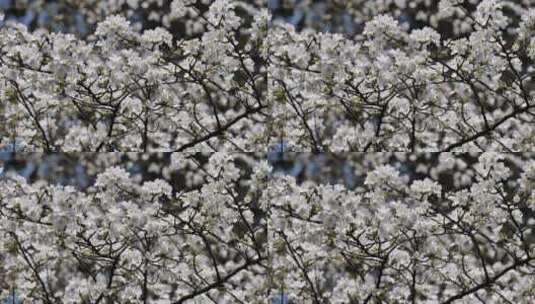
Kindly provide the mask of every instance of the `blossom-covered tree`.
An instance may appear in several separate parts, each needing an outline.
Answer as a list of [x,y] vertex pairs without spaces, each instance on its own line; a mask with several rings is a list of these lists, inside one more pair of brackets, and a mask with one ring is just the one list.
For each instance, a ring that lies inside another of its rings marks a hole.
[[[267,124],[268,105],[265,100],[267,47],[265,43],[268,18],[267,9],[250,2],[222,0],[208,1],[175,0],[153,17],[163,20],[160,27],[142,30],[127,18],[131,10],[118,10],[108,1],[76,1],[89,20],[94,17],[88,8],[97,9],[107,17],[102,20],[95,20],[95,31],[86,37],[48,31],[43,29],[31,31],[21,24],[7,20],[0,30],[0,114],[4,123],[0,130],[0,144],[18,146],[17,150],[34,151],[122,151],[255,150],[262,142]],[[128,1],[129,5],[145,5],[155,1]],[[171,26],[180,27],[181,31],[170,32]],[[102,3],[102,7],[92,6],[93,2]]]
[[[488,153],[477,156],[475,160],[470,157],[446,153],[430,157],[417,165],[421,177],[415,178],[403,173],[384,158],[378,157],[374,166],[368,170],[363,185],[351,191],[339,185],[297,184],[292,178],[280,177],[272,186],[269,233],[270,255],[274,281],[281,293],[289,294],[300,303],[531,303],[535,298],[533,281],[535,237],[533,233],[534,216],[533,193],[533,160],[527,155],[518,156]],[[412,163],[411,156],[403,155],[405,165]]]
[[267,38],[270,49],[268,75],[268,101],[273,101],[272,121],[277,126],[277,134],[298,150],[315,151],[501,151],[530,151],[533,146],[533,82],[532,78],[534,13],[530,1],[462,1],[444,0],[437,3],[432,1],[327,1],[333,5],[339,2],[360,17],[363,30],[357,35],[349,36],[338,33],[325,33],[307,30],[299,31],[286,23],[276,23],[271,27]]
[[[267,244],[266,217],[257,200],[263,183],[267,182],[266,170],[250,175],[237,160],[227,154],[212,154],[207,162],[194,155],[173,154],[170,165],[173,170],[183,170],[188,182],[181,187],[174,187],[162,178],[141,182],[139,176],[130,174],[123,166],[112,166],[98,174],[93,184],[84,190],[71,186],[63,186],[40,182],[28,183],[20,176],[7,174],[0,183],[0,215],[1,219],[0,236],[2,285],[0,298],[6,298],[12,293],[30,303],[265,303],[268,281],[265,277],[268,259],[265,248]],[[246,162],[249,157],[244,155],[240,162]],[[249,175],[247,182],[242,181]]]
[[[531,152],[535,141],[533,62],[535,58],[535,6],[529,0],[381,0],[179,0],[55,1],[27,0],[0,12],[0,120],[0,177],[0,301],[46,304],[158,303],[163,304],[251,303],[266,304],[475,303],[532,303],[535,299],[535,155]],[[51,21],[46,11],[62,12]]]
[[[529,2],[487,0],[483,1],[398,1],[372,2],[366,1],[326,2],[339,10],[325,10],[334,14],[342,8],[356,20],[359,29],[353,34],[320,32],[307,29],[300,31],[277,18],[272,22],[266,3],[231,0],[203,1],[176,0],[169,3],[127,1],[121,5],[106,2],[93,6],[83,1],[76,6],[95,30],[84,36],[51,32],[43,28],[30,31],[18,23],[6,19],[1,29],[0,58],[1,113],[3,118],[2,145],[15,145],[19,151],[261,151],[281,142],[295,150],[304,151],[520,151],[529,150],[533,144],[532,132],[533,118],[532,108],[533,10]],[[150,11],[148,20],[140,24],[131,18]]]
[[179,187],[169,183],[169,178],[143,180],[115,159],[99,155],[109,168],[100,167],[92,185],[84,189],[39,181],[29,182],[9,172],[2,178],[0,202],[2,263],[2,297],[15,293],[29,303],[264,303],[279,299],[302,303],[526,303],[535,299],[533,274],[535,270],[534,195],[535,164],[532,154],[503,154],[490,152],[482,154],[419,154],[387,153],[351,154],[344,156],[362,178],[354,187],[306,180],[298,182],[290,175],[275,172],[261,155],[217,153],[205,155],[174,153],[167,170],[181,172],[189,181]]

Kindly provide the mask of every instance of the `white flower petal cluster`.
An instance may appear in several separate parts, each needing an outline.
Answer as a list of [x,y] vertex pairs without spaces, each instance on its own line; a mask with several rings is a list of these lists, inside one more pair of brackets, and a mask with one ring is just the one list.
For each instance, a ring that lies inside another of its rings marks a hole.
[[[269,88],[268,100],[272,99],[276,109],[272,112],[277,130],[272,138],[283,138],[301,151],[353,151],[366,152],[399,151],[458,152],[479,151],[531,151],[533,147],[532,133],[533,117],[529,114],[533,106],[532,70],[531,66],[533,31],[530,19],[532,5],[526,1],[519,3],[511,1],[425,1],[376,1],[371,4],[360,1],[338,4],[356,15],[363,32],[352,36],[306,30],[299,32],[284,24],[274,23],[268,38],[272,51],[271,64],[268,70]],[[414,16],[414,10],[427,14]]]
[[[96,30],[83,36],[29,29],[8,19],[0,28],[0,80],[1,116],[5,124],[0,129],[0,147],[15,146],[24,151],[157,151],[176,152],[223,151],[265,151],[282,142],[298,151],[351,151],[370,152],[389,151],[436,152],[531,151],[535,142],[533,116],[533,60],[535,53],[532,4],[528,1],[409,1],[327,1],[326,9],[345,9],[344,13],[353,16],[359,30],[352,34],[320,32],[279,21],[264,1],[223,0],[125,1],[103,1],[86,0],[71,4],[80,10]],[[138,9],[144,10],[159,27],[143,29],[133,16]],[[281,7],[296,5],[292,0],[277,0]],[[325,22],[336,17],[332,14],[325,16]]]
[[[481,192],[468,194],[464,187],[454,186],[445,181],[460,169],[425,161],[420,163],[421,172],[441,171],[434,181],[429,177],[399,184],[386,182],[399,179],[400,172],[385,165],[389,156],[384,156],[382,165],[367,173],[366,184],[354,190],[306,184],[297,187],[292,179],[279,178],[269,190],[280,193],[280,197],[273,200],[271,212],[272,224],[270,231],[276,289],[306,303],[391,302],[404,302],[416,299],[423,303],[469,303],[475,301],[493,301],[499,298],[522,302],[533,297],[533,282],[522,274],[532,267],[535,237],[531,229],[534,213],[524,208],[529,202],[531,191],[518,193],[518,188],[508,188],[503,185],[503,176],[488,174],[477,181],[472,181],[472,190],[484,185],[496,196],[486,196]],[[483,154],[476,156],[468,171],[459,170],[461,175],[485,166],[502,172],[501,165],[525,176],[524,165],[529,166],[531,155],[519,159],[512,155],[498,157]],[[380,205],[372,202],[377,187],[385,183],[383,195],[386,199]],[[447,155],[458,162],[470,159],[468,155]],[[504,175],[511,186],[519,181]],[[512,200],[513,193],[517,193],[523,197]],[[338,203],[332,204],[333,189]],[[373,159],[364,155],[363,161]],[[510,164],[515,161],[519,167]]]
[[[418,299],[424,303],[495,301],[500,298],[517,304],[533,297],[533,280],[524,274],[534,272],[535,249],[533,180],[535,176],[533,154],[432,154],[374,153],[349,155],[346,161],[359,171],[361,182],[354,188],[309,180],[301,181],[287,175],[274,173],[269,165],[248,154],[216,154],[172,156],[183,176],[196,177],[200,182],[178,187],[165,178],[144,181],[117,165],[98,173],[94,184],[85,189],[39,182],[31,183],[9,172],[0,182],[0,238],[2,279],[0,285],[4,297],[15,289],[19,299],[39,303],[68,303],[110,301],[121,303],[178,303],[215,301],[219,303],[245,302],[256,303],[280,297],[305,303],[343,303],[359,301],[390,302]],[[102,164],[117,164],[118,158],[101,156],[97,160]]]
[[[83,187],[68,186],[0,171],[0,301],[14,295],[25,303],[167,303],[311,303],[530,303],[535,300],[535,167],[534,155],[535,135],[535,12],[532,1],[320,0],[325,15],[319,18],[326,24],[342,17],[355,26],[353,33],[322,32],[306,27],[314,17],[292,25],[280,18],[280,10],[316,6],[318,1],[276,0],[119,0],[115,1],[71,0],[57,2],[74,10],[88,23],[88,33],[55,32],[41,25],[28,27],[0,13],[0,152],[76,152],[90,176]],[[344,165],[291,163],[290,158],[307,158],[292,152],[313,152],[314,156],[345,159]],[[328,165],[355,178],[343,186],[322,173]],[[46,1],[21,1],[21,8],[42,9]],[[317,179],[308,179],[309,171],[321,171]],[[280,6],[279,11],[268,8],[268,2]],[[153,160],[165,158],[165,165]],[[155,154],[138,152],[176,152]]]
[[[157,303],[183,303],[191,300],[202,301],[217,298],[223,303],[230,301],[229,297],[252,303],[258,299],[256,285],[263,276],[263,266],[267,259],[265,252],[265,225],[256,218],[254,206],[240,201],[235,196],[240,186],[238,182],[223,186],[212,180],[204,185],[200,193],[196,190],[177,193],[169,183],[161,179],[142,182],[123,168],[118,166],[109,168],[97,175],[94,185],[82,191],[70,186],[59,186],[43,183],[30,184],[18,176],[10,175],[0,181],[0,248],[2,276],[1,297],[8,296],[3,292],[15,289],[18,298],[37,303],[69,303],[109,301],[121,303],[141,303],[145,301]],[[225,171],[232,172],[234,163],[229,159],[223,165]],[[215,154],[213,162],[222,159]],[[255,197],[259,194],[249,193]]]
[[[164,15],[160,27],[142,30],[130,16],[112,8],[104,8],[105,18],[95,21],[95,31],[84,37],[40,30],[30,31],[19,23],[8,22],[0,28],[0,99],[0,117],[7,123],[0,129],[0,146],[5,147],[16,141],[27,151],[132,151],[224,151],[239,148],[246,151],[254,151],[262,139],[248,135],[247,130],[255,130],[262,134],[269,123],[266,119],[268,105],[265,99],[266,65],[261,44],[267,34],[266,11],[251,5],[242,8],[244,4],[236,0],[214,1],[201,10],[199,1],[183,0],[171,2],[171,14],[179,19],[164,22]],[[163,1],[127,1],[132,8],[146,5],[163,8]],[[184,27],[180,36],[176,31],[177,22]]]

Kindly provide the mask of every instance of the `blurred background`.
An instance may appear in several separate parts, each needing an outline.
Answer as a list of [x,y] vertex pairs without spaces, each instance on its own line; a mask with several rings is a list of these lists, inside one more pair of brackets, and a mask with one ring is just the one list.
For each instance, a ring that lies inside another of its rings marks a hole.
[[[292,24],[298,30],[302,30],[305,28],[309,28],[323,32],[342,33],[352,36],[360,32],[362,28],[362,24],[358,23],[350,12],[345,9],[344,5],[332,1],[318,0],[311,1],[295,0],[268,0],[268,7],[273,17],[273,22],[284,22]],[[351,3],[351,0],[346,1]]]
[[[236,164],[241,168],[244,179],[253,172],[255,164],[261,161],[267,161],[272,168],[272,176],[281,174],[293,176],[299,184],[308,181],[323,184],[340,184],[352,189],[363,187],[367,173],[381,166],[389,165],[395,168],[406,180],[408,184],[415,180],[429,178],[440,183],[445,191],[460,189],[475,181],[474,165],[477,164],[480,153],[401,153],[393,152],[371,153],[300,153],[274,150],[266,153],[249,153],[235,154]],[[131,175],[138,176],[140,182],[161,178],[166,180],[178,191],[190,190],[205,181],[192,181],[192,176],[199,170],[203,170],[212,153],[194,153],[190,154],[168,153],[26,153],[0,152],[0,178],[10,174],[20,174],[30,182],[44,181],[56,185],[71,185],[82,190],[92,185],[97,175],[112,166],[124,167]],[[503,163],[512,171],[512,180],[518,177],[525,162],[535,158],[535,153],[506,153],[504,157]],[[177,163],[184,157],[188,158],[188,164],[183,166]],[[448,161],[450,165],[444,166]]]
[[[470,21],[470,14],[475,11],[481,0],[464,0],[459,6],[459,10],[449,16],[440,16],[439,0],[316,0],[267,0],[269,9],[273,17],[273,23],[282,22],[292,24],[299,31],[312,29],[311,30],[329,33],[339,33],[350,38],[357,37],[362,31],[366,22],[378,15],[383,14],[390,15],[408,30],[423,28],[428,26],[433,28],[439,32],[443,38],[454,38],[467,37],[473,29],[464,21]],[[499,1],[502,5],[502,11],[505,16],[509,17],[513,25],[517,25],[520,20],[520,15],[524,13],[527,7],[532,7],[534,4],[532,0],[505,0]],[[510,33],[504,33],[505,37]]]
[[[91,186],[97,174],[112,166],[122,166],[131,174],[140,176],[141,181],[152,180],[158,178],[166,179],[174,186],[176,191],[188,188],[187,171],[195,168],[176,170],[170,166],[173,157],[172,153],[153,153],[149,154],[133,153],[54,153],[50,154],[38,153],[0,152],[0,177],[9,174],[14,173],[24,176],[29,182],[44,181],[52,184],[63,185],[71,185],[81,189]],[[295,177],[300,182],[311,180],[323,183],[340,184],[353,188],[362,182],[362,176],[358,176],[346,156],[333,154],[318,154],[272,151],[268,153],[251,153],[243,154],[244,158],[254,162],[266,160],[273,168],[273,174],[287,174]],[[200,167],[206,164],[210,154],[199,153],[190,155]],[[251,170],[251,163],[244,161],[240,163],[246,173]]]
[[[4,13],[5,19],[0,25],[4,24],[9,21],[15,21],[26,25],[29,30],[43,29],[54,32],[71,33],[83,38],[91,34],[95,29],[98,22],[111,15],[121,15],[125,17],[139,30],[156,28],[163,25],[172,33],[175,38],[183,36],[190,32],[200,35],[204,30],[203,28],[193,29],[190,22],[193,18],[189,15],[176,19],[169,16],[172,0],[58,0],[0,0],[0,12]],[[255,8],[266,7],[265,0],[233,0],[242,3],[235,10],[238,16],[244,18],[246,24],[252,21],[252,16],[247,8],[251,7]],[[212,1],[199,0],[193,5],[199,14],[206,12]]]
[[[411,28],[419,28],[430,24],[429,15],[438,12],[438,1],[416,0],[409,1],[401,0],[380,0],[375,1],[363,0],[235,0],[257,7],[267,7],[271,12],[273,22],[283,22],[293,24],[298,31],[309,29],[323,32],[342,33],[348,36],[358,35],[362,30],[365,22],[377,14],[386,13],[393,15],[402,23],[406,24]],[[103,19],[106,14],[112,13],[121,14],[129,18],[131,22],[138,24],[139,28],[148,29],[164,24],[169,26],[176,35],[184,31],[184,24],[176,21],[170,23],[166,20],[165,13],[169,12],[171,0],[160,1],[156,0],[127,0],[109,1],[87,0],[0,0],[0,9],[6,16],[6,20],[15,20],[24,24],[30,29],[45,28],[51,31],[73,33],[83,37],[94,31],[95,23]],[[469,11],[474,10],[479,0],[467,0],[464,5]],[[208,1],[197,1],[196,7],[202,11],[206,10]],[[439,25],[442,32],[451,32],[446,21]],[[247,15],[244,11],[241,16]]]

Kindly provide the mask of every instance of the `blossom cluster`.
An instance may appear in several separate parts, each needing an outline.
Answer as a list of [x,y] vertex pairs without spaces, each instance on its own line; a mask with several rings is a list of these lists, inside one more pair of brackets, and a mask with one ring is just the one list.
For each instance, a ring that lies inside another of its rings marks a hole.
[[0,234],[2,281],[2,298],[15,292],[19,298],[32,303],[78,303],[83,302],[156,303],[264,303],[269,299],[285,298],[301,303],[457,303],[490,302],[530,303],[535,297],[535,282],[530,274],[535,270],[535,201],[532,193],[535,186],[535,162],[532,154],[503,154],[490,152],[481,154],[413,154],[393,153],[349,155],[347,161],[364,176],[362,182],[353,188],[307,180],[298,183],[294,177],[273,171],[268,163],[249,154],[171,155],[172,167],[197,178],[198,183],[178,187],[165,178],[141,180],[121,166],[111,166],[97,174],[94,183],[86,189],[40,182],[31,183],[9,172],[0,182]]
[[[437,152],[530,151],[533,145],[533,71],[531,63],[535,56],[533,33],[533,9],[529,1],[389,1],[348,1],[347,8],[360,23],[362,30],[353,35],[305,30],[299,31],[291,24],[271,20],[271,15],[263,1],[218,0],[212,1],[175,0],[166,6],[158,1],[103,1],[105,19],[88,9],[83,11],[94,18],[94,31],[84,37],[40,29],[33,31],[9,19],[0,25],[0,114],[4,123],[0,130],[0,145],[27,151],[190,151],[264,151],[281,142],[297,151],[418,151]],[[161,26],[143,29],[131,19],[135,9],[159,10],[152,18]],[[344,3],[333,1],[332,5],[343,7]]]
[[[357,18],[362,21],[362,32],[350,37],[341,33],[324,33],[307,30],[299,31],[287,23],[274,23],[267,38],[271,53],[268,74],[268,100],[274,100],[273,121],[278,126],[275,138],[283,137],[296,151],[360,151],[364,152],[397,151],[426,151],[430,152],[467,151],[531,151],[533,146],[533,70],[532,65],[533,7],[526,1],[440,1],[438,6],[432,1],[347,1],[360,14],[368,12],[359,5],[370,8],[367,17]],[[414,12],[422,13],[413,17]]]
[[[278,177],[270,193],[278,193],[271,201],[271,220],[268,231],[270,236],[269,249],[276,284],[274,288],[306,303],[474,303],[480,301],[488,303],[530,303],[535,298],[533,278],[527,274],[533,271],[534,237],[533,231],[534,212],[528,180],[533,164],[531,157],[486,153],[473,157],[466,155],[453,155],[447,153],[438,158],[452,157],[452,166],[442,160],[433,165],[431,159],[418,165],[422,177],[415,178],[403,173],[384,158],[374,169],[370,167],[363,185],[351,190],[336,185],[296,184],[292,178]],[[467,178],[462,183],[458,175],[463,175]]]
[[[240,1],[216,0],[207,7],[196,1],[177,0],[173,1],[169,18],[179,18],[185,28],[178,36],[171,25],[141,30],[124,14],[111,14],[116,11],[108,7],[106,18],[95,23],[95,31],[86,37],[79,37],[73,34],[49,32],[42,29],[31,31],[22,24],[7,20],[0,27],[0,115],[4,123],[0,129],[0,144],[5,147],[16,146],[19,151],[97,151],[151,151],[254,150],[262,139],[255,135],[265,133],[267,104],[265,100],[266,64],[264,38],[267,34],[267,10]],[[128,1],[129,5],[136,6],[139,1]],[[142,5],[157,1],[144,1]],[[116,2],[98,1],[103,4]]]
[[[40,304],[92,303],[218,304],[487,303],[533,303],[535,299],[535,169],[535,89],[533,62],[535,58],[535,7],[531,0],[380,0],[171,0],[57,1],[20,1],[33,10],[54,5],[76,11],[87,24],[87,32],[54,31],[45,26],[27,26],[16,21],[10,12],[0,12],[0,274],[0,298]],[[297,7],[322,7],[324,24],[351,17],[354,30],[343,33],[292,24],[271,15]],[[20,172],[11,170],[24,162],[33,164]],[[270,11],[266,2],[276,2],[277,9]]]
[[[164,179],[142,181],[121,166],[112,166],[99,173],[91,186],[84,190],[71,186],[64,186],[41,182],[29,183],[22,177],[9,173],[0,182],[0,248],[2,276],[0,298],[6,299],[12,292],[25,302],[40,303],[204,303],[216,299],[218,303],[234,303],[235,299],[248,303],[262,303],[267,296],[257,282],[268,282],[264,279],[267,256],[265,252],[266,236],[266,223],[252,199],[258,195],[256,187],[243,193],[239,180],[240,171],[234,158],[214,155],[202,166],[193,160],[181,159],[182,165],[190,167],[189,172],[198,175],[204,182],[198,187],[191,186],[178,189]],[[173,157],[173,163],[179,160]]]

